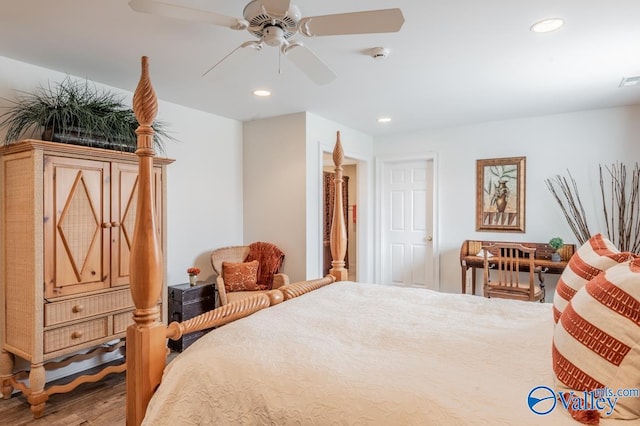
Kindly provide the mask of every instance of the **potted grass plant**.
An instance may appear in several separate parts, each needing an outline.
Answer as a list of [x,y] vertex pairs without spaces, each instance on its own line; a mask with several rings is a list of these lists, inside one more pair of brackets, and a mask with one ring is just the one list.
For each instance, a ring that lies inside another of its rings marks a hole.
[[559,262],[561,259],[561,257],[558,251],[564,244],[563,239],[559,237],[552,237],[549,242],[549,246],[554,249],[554,251],[551,257],[551,261],[555,262]]
[[[130,152],[135,151],[137,144],[136,129],[138,124],[132,109],[124,104],[122,98],[111,92],[98,89],[92,82],[73,80],[67,76],[62,82],[41,86],[31,93],[24,92],[15,100],[9,100],[10,104],[0,118],[0,127],[7,129],[4,144],[8,145],[26,137],[39,138],[45,140]],[[154,140],[154,148],[159,152],[164,152],[165,141],[174,139],[165,131],[163,122],[156,121],[153,125],[155,131]]]

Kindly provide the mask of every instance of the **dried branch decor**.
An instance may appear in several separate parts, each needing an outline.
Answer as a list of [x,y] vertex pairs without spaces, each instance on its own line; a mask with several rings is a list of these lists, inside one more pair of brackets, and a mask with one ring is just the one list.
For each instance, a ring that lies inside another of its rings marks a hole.
[[579,194],[577,184],[569,171],[567,169],[568,178],[558,175],[553,178],[546,179],[545,182],[548,188],[558,203],[572,231],[576,237],[580,245],[584,244],[589,239],[592,234],[589,230],[585,212]]
[[[640,168],[636,162],[629,183],[626,165],[616,163],[609,167],[600,165],[599,167],[602,208],[607,237],[622,251],[640,252]],[[586,214],[580,198],[577,185],[568,170],[568,178],[559,175],[545,180],[546,185],[558,203],[572,231],[580,244],[584,244],[592,234],[588,227]],[[605,177],[608,173],[609,182],[605,182]]]
[[630,185],[627,179],[627,172],[624,164],[614,164],[610,167],[605,167],[610,177],[610,184],[606,186],[603,177],[603,167],[600,165],[600,183],[604,216],[608,236],[621,250],[636,253],[640,253],[640,202],[638,198],[640,190],[640,170],[637,162],[632,173]]

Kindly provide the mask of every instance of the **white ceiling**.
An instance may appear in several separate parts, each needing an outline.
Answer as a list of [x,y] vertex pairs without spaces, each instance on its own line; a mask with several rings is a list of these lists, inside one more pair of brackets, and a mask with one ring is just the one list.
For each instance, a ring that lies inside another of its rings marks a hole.
[[[128,0],[0,0],[0,55],[133,91],[139,76],[140,56],[149,56],[152,81],[160,99],[242,121],[302,111],[310,112],[374,136],[413,130],[520,117],[640,103],[640,87],[617,88],[622,76],[640,75],[640,1],[636,0],[446,0],[354,0],[294,1],[304,16],[310,16],[397,7],[402,9],[406,21],[399,33],[308,38],[296,35],[337,73],[337,79],[325,86],[316,86],[284,57],[278,74],[278,50],[266,46],[248,66],[222,79],[202,78],[201,74],[243,42],[253,38],[248,32],[137,13],[128,7]],[[165,0],[174,3],[240,17],[247,0]],[[536,34],[528,31],[532,23],[548,17],[563,17],[567,24],[556,33]],[[387,60],[376,61],[362,52],[380,45],[392,50]],[[251,93],[254,88],[268,88],[274,95],[267,99],[257,99]],[[375,121],[381,115],[394,117],[392,123],[380,124]]]

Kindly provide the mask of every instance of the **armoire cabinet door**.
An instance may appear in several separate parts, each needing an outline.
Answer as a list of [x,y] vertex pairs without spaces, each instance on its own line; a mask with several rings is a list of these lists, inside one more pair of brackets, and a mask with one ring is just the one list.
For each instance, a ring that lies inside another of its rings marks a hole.
[[[138,164],[113,163],[111,171],[111,186],[112,190],[111,209],[112,226],[111,231],[111,274],[112,286],[128,285],[130,283],[129,276],[129,261],[137,208],[138,168]],[[160,239],[162,233],[162,219],[161,215],[162,209],[162,169],[155,166],[153,180],[155,191],[156,230]]]
[[51,156],[44,156],[44,244],[45,252],[44,263],[45,297],[50,298],[109,288],[110,284],[109,256],[110,246],[110,163],[106,162]]

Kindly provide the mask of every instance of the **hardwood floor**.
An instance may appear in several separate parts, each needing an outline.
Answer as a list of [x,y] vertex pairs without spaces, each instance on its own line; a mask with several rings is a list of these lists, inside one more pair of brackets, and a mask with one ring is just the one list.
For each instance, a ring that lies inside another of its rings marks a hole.
[[125,373],[110,374],[99,382],[83,384],[69,393],[52,395],[47,402],[43,416],[39,419],[34,419],[26,398],[20,393],[14,394],[9,400],[0,400],[0,416],[3,424],[14,426],[25,425],[67,426],[86,425],[106,426],[111,425],[125,425]]
[[[47,402],[43,416],[39,419],[34,419],[27,400],[21,393],[17,393],[7,400],[0,399],[0,424],[10,426],[32,425],[61,426],[76,426],[80,425],[103,426],[124,426],[126,422],[125,413],[125,373],[107,375],[103,380],[95,383],[85,383],[68,393],[52,395]],[[178,354],[172,351],[168,358],[168,362]]]

